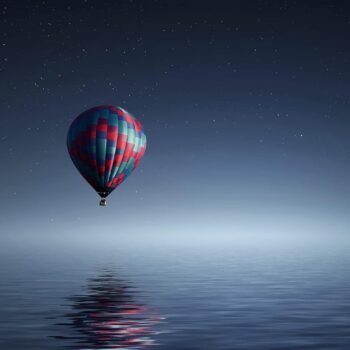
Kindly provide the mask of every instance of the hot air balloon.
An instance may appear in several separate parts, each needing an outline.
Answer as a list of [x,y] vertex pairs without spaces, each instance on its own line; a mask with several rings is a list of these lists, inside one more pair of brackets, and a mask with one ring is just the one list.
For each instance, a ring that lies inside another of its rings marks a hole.
[[127,178],[138,165],[146,149],[146,137],[143,131],[142,124],[123,108],[103,105],[92,108],[82,113],[74,120],[70,126],[67,137],[67,143],[68,151],[73,162],[80,173],[101,197],[100,203],[101,207],[106,205],[106,197]]

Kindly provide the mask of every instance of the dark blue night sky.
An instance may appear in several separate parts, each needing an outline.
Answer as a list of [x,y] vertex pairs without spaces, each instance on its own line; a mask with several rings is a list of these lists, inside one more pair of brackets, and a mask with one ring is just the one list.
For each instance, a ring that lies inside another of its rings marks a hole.
[[[350,198],[349,185],[350,171],[349,112],[350,6],[344,1],[86,1],[4,1],[2,5],[0,52],[1,92],[1,210],[5,228],[20,224],[59,229],[63,226],[78,228],[94,219],[114,222],[113,213],[119,212],[120,225],[135,225],[133,217],[152,222],[160,220],[160,230],[175,225],[230,228],[254,221],[268,222],[278,230],[287,222],[320,226],[346,225]],[[74,170],[66,151],[65,140],[68,127],[77,114],[89,107],[100,104],[111,104],[123,106],[143,122],[148,138],[148,150],[140,167],[110,198],[110,206],[102,213],[96,206],[96,195]]]

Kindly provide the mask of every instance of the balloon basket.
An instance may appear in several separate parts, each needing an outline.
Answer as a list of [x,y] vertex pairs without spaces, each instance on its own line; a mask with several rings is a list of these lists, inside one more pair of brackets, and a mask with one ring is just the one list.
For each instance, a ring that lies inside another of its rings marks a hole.
[[102,198],[99,203],[100,206],[105,207],[107,204],[106,198]]

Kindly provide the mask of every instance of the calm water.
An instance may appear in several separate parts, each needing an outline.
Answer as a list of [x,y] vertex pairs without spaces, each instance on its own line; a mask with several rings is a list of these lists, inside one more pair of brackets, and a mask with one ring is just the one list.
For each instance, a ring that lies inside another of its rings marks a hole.
[[94,240],[47,239],[42,242],[37,238],[27,239],[6,239],[2,240],[0,263],[0,349],[159,349],[173,350],[178,349],[318,349],[350,349],[350,264],[349,243],[334,238],[304,242],[293,241],[285,242],[245,242],[221,240],[175,244],[168,242],[120,243],[103,238]]

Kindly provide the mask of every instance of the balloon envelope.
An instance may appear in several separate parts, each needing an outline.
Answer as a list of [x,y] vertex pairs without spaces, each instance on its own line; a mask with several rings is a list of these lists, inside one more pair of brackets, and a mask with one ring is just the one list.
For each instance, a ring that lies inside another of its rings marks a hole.
[[146,137],[140,122],[125,110],[119,107],[109,106],[97,106],[86,111],[79,115],[72,123],[69,129],[67,137],[67,145],[70,156],[74,164],[81,174],[95,190],[99,193],[101,197],[105,197],[109,194],[124,181],[139,164],[140,160],[144,154],[146,147]]

